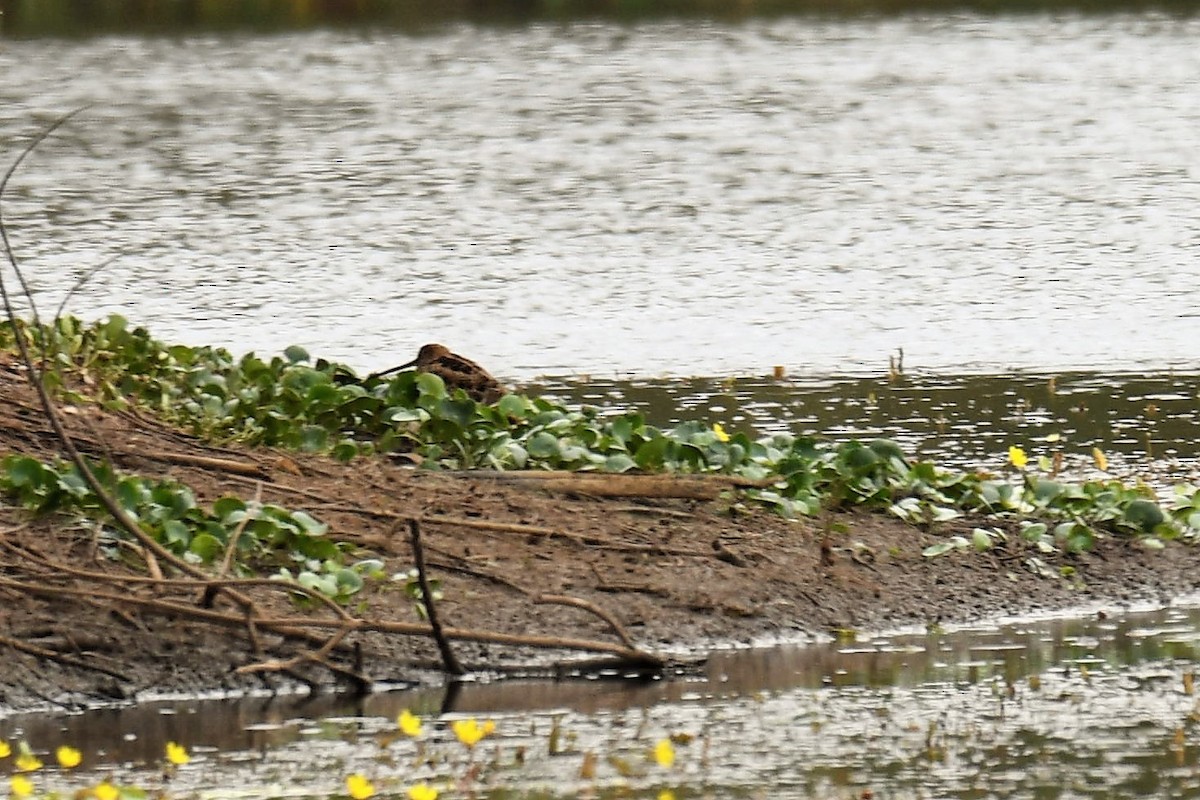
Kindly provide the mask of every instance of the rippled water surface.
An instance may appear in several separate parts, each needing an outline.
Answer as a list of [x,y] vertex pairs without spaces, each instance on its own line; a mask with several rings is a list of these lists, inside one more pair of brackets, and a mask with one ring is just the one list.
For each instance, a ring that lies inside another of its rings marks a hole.
[[512,380],[542,374],[759,375],[778,363],[802,374],[862,372],[903,346],[912,365],[944,372],[1017,367],[1123,369],[1194,365],[1200,303],[1200,168],[1195,131],[1200,130],[1198,20],[1136,15],[791,19],[746,22],[540,25],[507,28],[447,27],[424,36],[363,32],[0,42],[0,144],[8,155],[55,112],[94,103],[32,157],[14,182],[4,212],[47,311],[84,270],[117,252],[127,253],[76,295],[70,307],[85,317],[118,310],[168,338],[270,352],[294,343],[363,368],[391,365],[427,340],[442,340]]
[[[423,35],[378,31],[0,42],[0,147],[8,160],[54,114],[92,103],[30,157],[8,189],[3,214],[44,313],[93,265],[122,254],[74,294],[68,308],[87,319],[118,311],[165,339],[271,353],[293,343],[364,370],[394,365],[434,339],[478,359],[499,376],[577,402],[638,405],[658,424],[696,416],[755,431],[896,437],[919,455],[1000,469],[1010,443],[1048,457],[1058,450],[1076,475],[1094,474],[1091,447],[1109,453],[1110,470],[1163,483],[1196,476],[1200,312],[1199,20],[1142,15],[949,16],[438,28]],[[1181,609],[808,648],[714,657],[705,679],[645,684],[511,684],[466,686],[452,710],[496,716],[500,736],[477,757],[489,765],[482,787],[511,786],[542,796],[692,796],[1063,797],[1200,796],[1195,697],[1189,693],[1200,621]],[[234,796],[334,795],[347,771],[363,771],[394,795],[418,777],[447,782],[471,768],[443,725],[429,722],[428,749],[449,755],[420,765],[412,742],[385,740],[400,707],[437,713],[442,696],[419,692],[343,702],[169,703],[62,718],[0,720],[0,739],[27,738],[43,755],[65,740],[85,750],[85,769],[154,784],[164,740],[186,741],[197,757],[172,786]],[[662,771],[645,754],[665,734],[681,734],[677,767]],[[902,347],[909,372],[887,378],[888,359]]]
[[[600,378],[530,383],[525,389],[570,403],[622,410],[634,408],[660,427],[700,418],[755,437],[779,433],[822,437],[835,440],[885,438],[896,440],[914,457],[964,469],[1005,470],[1010,446],[1021,446],[1032,458],[1058,464],[1068,478],[1141,480],[1166,488],[1185,481],[1200,485],[1200,375],[1069,372],[1058,374],[1012,373],[1001,375],[959,375],[903,374],[815,379],[765,377],[613,380]],[[1097,469],[1096,450],[1104,455],[1106,470]]]
[[[342,777],[355,770],[370,776],[385,793],[396,793],[423,779],[454,792],[454,781],[478,766],[472,786],[490,797],[620,796],[653,798],[668,787],[679,797],[699,796],[858,797],[1066,797],[1121,798],[1137,796],[1200,797],[1200,762],[1194,728],[1200,706],[1193,692],[1200,617],[1194,609],[1183,607],[1153,612],[1093,612],[1090,619],[1009,622],[996,628],[879,637],[856,643],[715,654],[700,677],[637,685],[608,682],[467,685],[453,695],[429,691],[375,696],[359,702],[334,699],[162,702],[54,719],[37,714],[0,721],[0,737],[25,738],[36,751],[67,740],[84,751],[84,774],[40,776],[44,784],[80,785],[96,774],[156,787],[164,741],[186,742],[196,757],[170,784],[175,794],[202,788],[211,797],[325,796],[342,792]],[[463,716],[491,717],[498,734],[469,759],[445,726]],[[422,745],[396,735],[394,718],[406,707],[427,717]],[[676,739],[676,764],[664,769],[647,756],[657,741],[668,735]]]

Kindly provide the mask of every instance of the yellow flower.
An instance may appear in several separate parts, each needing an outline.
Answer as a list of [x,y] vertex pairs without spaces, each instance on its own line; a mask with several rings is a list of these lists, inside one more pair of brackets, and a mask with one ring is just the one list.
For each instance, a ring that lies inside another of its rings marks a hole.
[[166,758],[171,764],[178,765],[184,765],[190,762],[191,758],[184,746],[172,741],[166,744]]
[[23,775],[18,775],[11,776],[10,783],[10,788],[12,796],[19,798],[25,798],[31,796],[34,790],[34,784],[30,779]]
[[56,753],[56,758],[59,764],[63,767],[69,769],[79,765],[82,759],[81,751],[66,745],[57,748]]
[[437,789],[429,786],[427,783],[422,782],[414,785],[408,789],[407,794],[409,800],[436,800],[439,793]]
[[15,764],[17,770],[23,772],[27,772],[39,770],[43,767],[43,762],[30,752],[20,752],[16,759]]
[[422,723],[420,717],[413,714],[406,708],[400,714],[398,718],[398,725],[401,731],[407,736],[415,738],[421,734],[422,730]]
[[1097,468],[1102,471],[1107,471],[1108,467],[1108,461],[1106,456],[1100,448],[1094,446],[1092,453],[1094,462]]
[[356,773],[347,776],[345,780],[348,793],[354,800],[366,800],[375,794],[375,788],[369,779],[360,774]]
[[105,781],[99,784],[93,789],[92,793],[96,800],[116,800],[120,795],[120,791],[109,782]]
[[0,740],[0,758],[7,758],[11,753],[11,747],[6,741]]
[[675,760],[675,753],[674,748],[669,738],[665,738],[658,741],[654,749],[654,757],[656,762],[661,766],[665,768],[671,767]]
[[669,789],[664,789],[659,792],[658,796],[658,800],[675,800],[675,796],[674,792]]
[[481,726],[473,717],[469,719],[454,721],[451,725],[452,729],[459,741],[470,748],[495,730],[495,723],[489,720]]
[[720,423],[713,423],[713,432],[717,440],[722,443],[730,441],[730,437],[723,427]]
[[1008,452],[1008,456],[1010,464],[1018,469],[1024,469],[1028,461],[1028,457],[1022,448],[1015,446],[1010,446]]

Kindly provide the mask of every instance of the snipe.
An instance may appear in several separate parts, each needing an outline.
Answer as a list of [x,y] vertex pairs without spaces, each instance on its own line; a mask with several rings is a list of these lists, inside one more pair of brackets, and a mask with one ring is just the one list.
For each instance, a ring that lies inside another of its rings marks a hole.
[[460,387],[476,402],[488,404],[494,403],[508,392],[491,374],[474,362],[451,351],[442,344],[430,343],[421,347],[416,357],[409,362],[372,375],[373,379],[414,367],[418,372],[433,374],[441,378],[449,391]]

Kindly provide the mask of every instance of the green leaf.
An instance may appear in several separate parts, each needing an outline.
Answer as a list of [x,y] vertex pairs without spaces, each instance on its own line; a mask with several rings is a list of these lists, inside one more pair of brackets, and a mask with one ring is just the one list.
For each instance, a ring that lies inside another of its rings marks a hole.
[[325,449],[327,445],[329,435],[327,430],[323,427],[315,425],[305,425],[301,427],[300,436],[300,449],[306,452],[319,452]]
[[623,473],[636,468],[637,464],[631,457],[623,453],[618,453],[607,457],[604,466],[604,471],[612,473]]
[[933,506],[930,515],[931,522],[945,522],[962,516],[962,513],[956,509],[944,506]]
[[328,525],[317,520],[303,511],[293,511],[290,515],[304,533],[310,536],[323,536],[328,530]]
[[546,459],[556,457],[560,454],[560,449],[558,439],[552,434],[546,431],[540,431],[530,438],[526,445],[529,455],[535,458]]
[[359,455],[359,448],[354,442],[346,440],[342,440],[335,445],[332,451],[333,458],[341,462],[349,462]]
[[82,476],[75,472],[71,471],[61,475],[57,481],[57,486],[75,498],[82,498],[88,495],[91,490],[89,486]]
[[216,517],[223,519],[227,519],[235,512],[245,511],[247,507],[245,501],[240,498],[232,496],[225,496],[218,499],[213,506],[213,512]]
[[305,348],[295,345],[287,347],[283,352],[285,357],[289,363],[293,364],[310,361],[310,356]]
[[524,419],[529,411],[528,401],[522,396],[515,394],[506,394],[498,400],[497,407],[498,411],[503,415],[510,418]]
[[610,434],[612,438],[623,446],[627,446],[629,440],[632,435],[634,427],[634,420],[627,415],[615,418],[611,423]]
[[1042,539],[1048,531],[1048,526],[1043,523],[1028,523],[1023,525],[1021,532],[1022,538],[1030,542],[1036,542]]
[[413,422],[420,423],[428,419],[428,412],[418,408],[398,407],[391,407],[385,411],[383,416],[385,420],[394,424],[403,424]]
[[208,533],[200,533],[193,538],[188,547],[189,551],[199,556],[204,562],[209,563],[216,559],[219,555],[223,554],[225,548],[221,541],[214,536]]
[[474,401],[468,398],[445,398],[439,402],[434,410],[436,417],[453,423],[460,428],[467,428],[476,416],[476,405]]
[[663,436],[656,436],[643,444],[633,453],[633,457],[639,468],[650,471],[661,469],[665,464],[672,442]]
[[1142,499],[1135,499],[1129,503],[1124,512],[1124,521],[1148,534],[1165,521],[1165,516],[1159,505],[1153,501]]
[[984,529],[978,528],[974,528],[972,532],[972,545],[977,552],[984,552],[990,550],[993,546],[994,542],[991,533]]
[[1077,522],[1065,522],[1056,526],[1054,532],[1054,539],[1069,553],[1081,553],[1089,550],[1094,546],[1095,532],[1087,525]]
[[7,465],[8,481],[13,487],[31,486],[36,487],[44,485],[47,470],[40,461],[30,457],[17,457]]
[[1034,484],[1034,497],[1038,503],[1043,505],[1048,504],[1066,492],[1066,487],[1062,484],[1055,481],[1043,479],[1037,479]]
[[907,459],[900,445],[892,440],[883,438],[872,440],[868,446],[873,452],[885,459],[895,459],[903,464],[907,464]]
[[188,526],[180,520],[168,520],[163,525],[164,542],[170,545],[186,546],[191,538],[191,532]]
[[307,570],[299,573],[297,577],[297,583],[302,586],[311,590],[317,591],[331,597],[336,597],[338,593],[338,584],[335,576],[327,574],[320,574]]
[[351,595],[360,591],[364,585],[363,577],[357,572],[350,568],[343,568],[336,571],[335,576],[337,586],[340,595]]
[[444,382],[439,376],[429,373],[418,373],[415,380],[423,407],[428,401],[439,401],[447,398],[447,391]]
[[937,557],[951,551],[956,550],[965,549],[968,545],[967,540],[961,536],[954,536],[947,540],[927,547],[922,551],[922,555],[927,558]]

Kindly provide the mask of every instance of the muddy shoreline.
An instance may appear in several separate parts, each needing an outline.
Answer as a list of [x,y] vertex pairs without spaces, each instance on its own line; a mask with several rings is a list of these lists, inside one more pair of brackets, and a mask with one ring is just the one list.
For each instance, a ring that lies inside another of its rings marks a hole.
[[[675,659],[700,657],[710,648],[986,620],[1093,605],[1163,604],[1200,590],[1200,549],[1172,542],[1157,551],[1112,534],[1085,555],[1038,554],[1016,536],[988,553],[958,551],[927,559],[922,549],[981,524],[1015,532],[1014,521],[963,518],[921,529],[882,513],[841,512],[814,519],[788,520],[741,500],[733,487],[710,499],[599,497],[535,482],[497,480],[491,473],[438,473],[379,456],[342,463],[323,457],[271,450],[213,446],[140,413],[107,411],[83,404],[64,416],[83,453],[137,474],[169,477],[190,486],[203,505],[230,493],[304,511],[329,525],[329,537],[355,546],[358,557],[382,559],[387,575],[408,573],[414,559],[404,520],[419,518],[430,575],[441,583],[440,616],[447,627],[519,637],[555,637],[615,642],[622,630],[638,649]],[[439,652],[431,638],[370,629],[351,631],[323,664],[309,660],[286,669],[244,670],[251,664],[279,665],[311,650],[314,642],[171,612],[161,588],[138,582],[145,572],[100,550],[95,524],[62,517],[33,517],[23,509],[0,504],[0,644],[9,666],[0,679],[0,709],[125,702],[152,695],[347,686],[350,673],[380,685],[441,680]],[[0,375],[0,452],[53,458],[60,450],[20,372],[9,364]],[[498,641],[454,641],[454,649],[466,668],[502,674],[512,669],[553,675],[600,654],[508,644]],[[396,580],[371,581],[351,603],[355,615],[368,621],[422,624],[412,598]],[[276,592],[260,602],[265,615],[295,613],[293,604]],[[106,591],[88,593],[83,575],[104,573]],[[546,594],[581,601],[575,605],[543,601]],[[1028,568],[1034,555],[1044,562],[1042,576]]]

